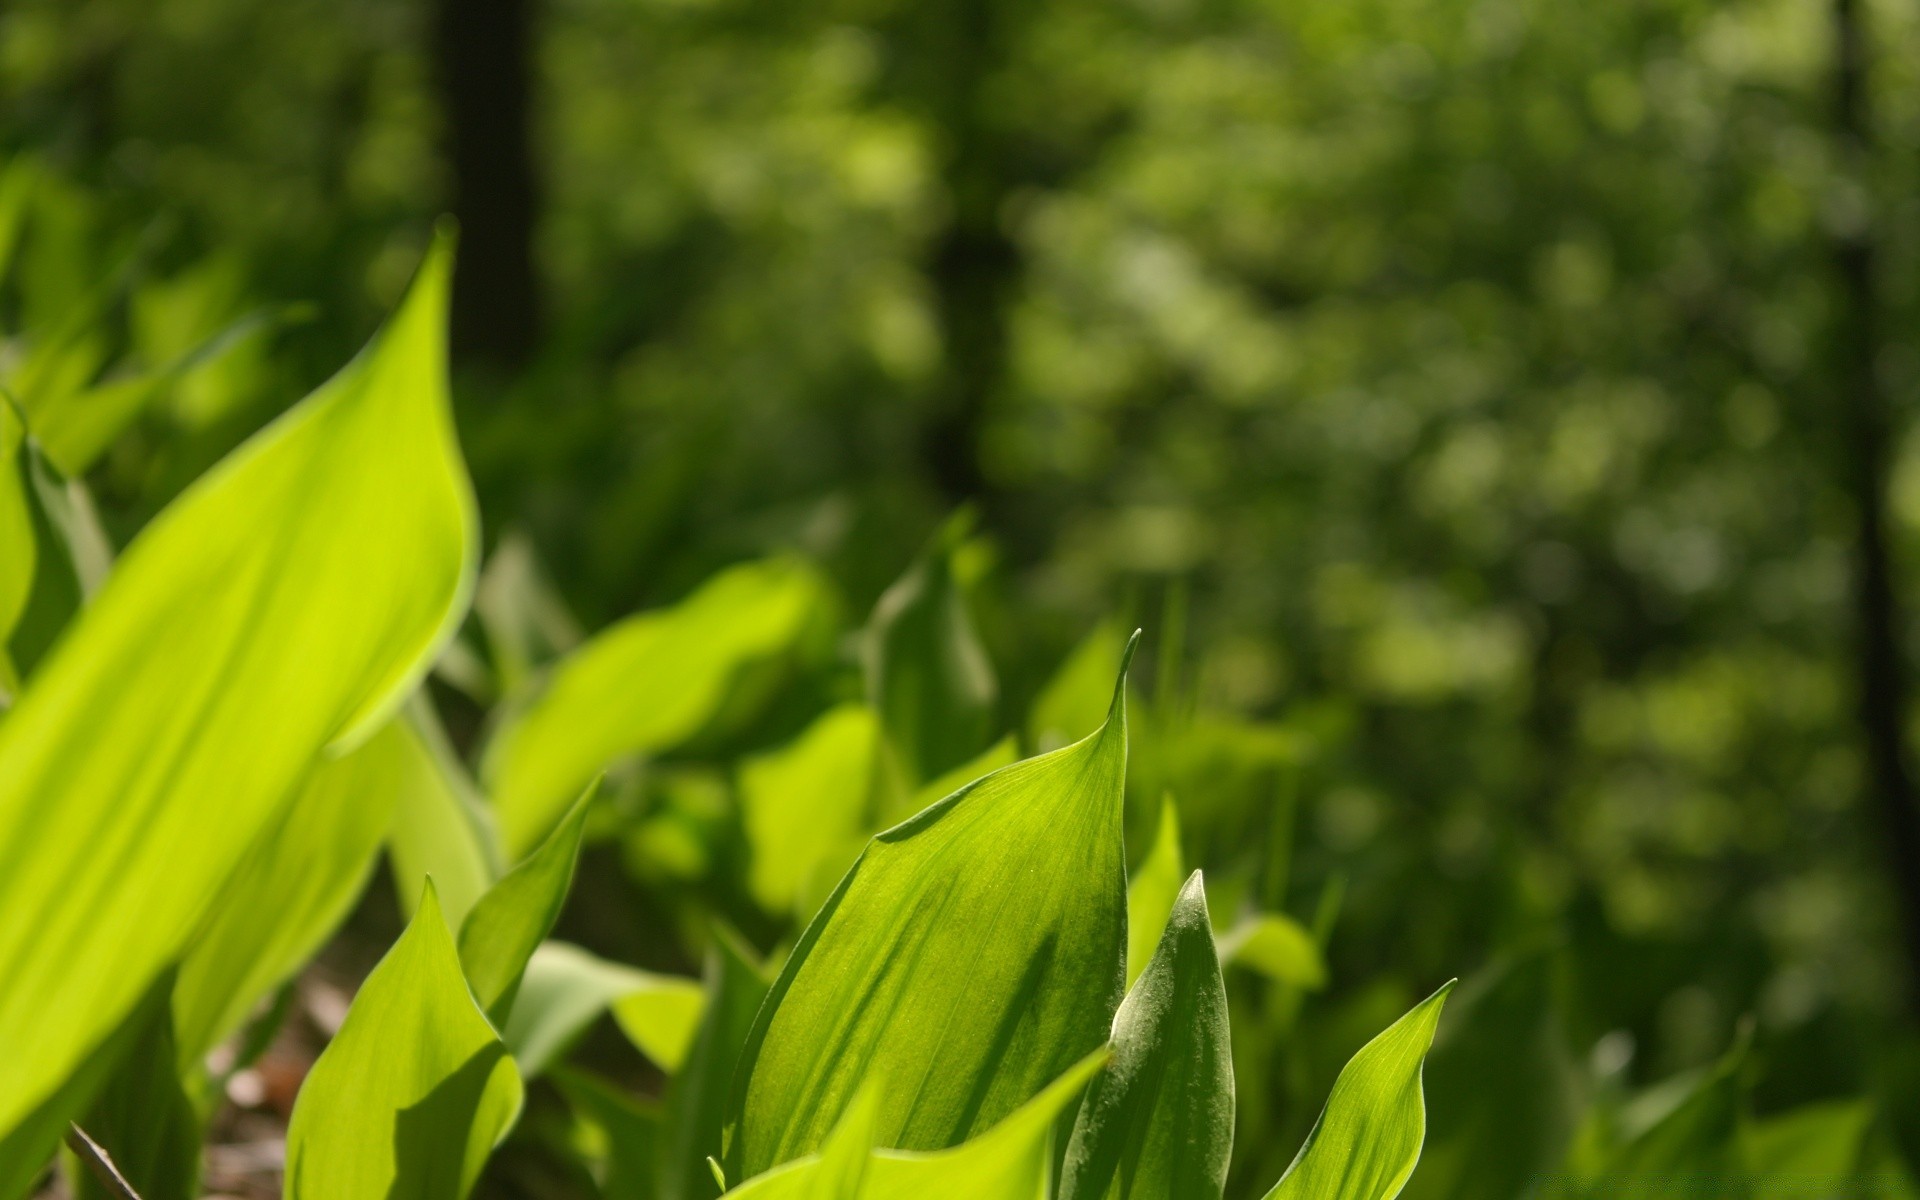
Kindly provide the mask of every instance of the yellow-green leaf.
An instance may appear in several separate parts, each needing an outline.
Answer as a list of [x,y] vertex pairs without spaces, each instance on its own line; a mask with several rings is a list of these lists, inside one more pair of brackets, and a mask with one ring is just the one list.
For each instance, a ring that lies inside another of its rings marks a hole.
[[404,776],[388,842],[390,864],[400,902],[408,915],[427,878],[433,879],[443,910],[456,927],[501,874],[497,841],[490,814],[449,744],[424,690],[409,703],[399,734],[404,745]]
[[46,1098],[127,1013],[154,977],[181,952],[219,891],[324,748],[347,750],[384,721],[422,674],[464,610],[471,579],[472,501],[447,411],[443,335],[449,249],[437,247],[392,324],[364,356],[189,488],[134,541],[94,599],[46,659],[0,728],[0,1029],[7,1029],[9,1052],[0,1055],[0,1132],[9,1129]]
[[778,559],[739,565],[717,575],[675,607],[629,617],[597,635],[559,663],[546,690],[489,746],[484,773],[496,808],[504,846],[510,857],[522,854],[544,836],[587,782],[619,757],[667,750],[699,734],[730,700],[730,691],[741,673],[791,652],[824,608],[823,584],[814,569],[796,560]]
[[362,985],[342,1026],[302,1084],[287,1135],[286,1200],[459,1200],[470,1190],[486,1159],[518,1114],[523,1088],[514,1061],[473,999],[461,970],[457,951],[430,884],[411,924]]
[[1342,1070],[1317,1121],[1287,1172],[1267,1195],[1267,1200],[1394,1200],[1416,1168],[1425,1134],[1425,1109],[1421,1071],[1446,998],[1453,985],[1450,981],[1359,1050]]
[[242,1024],[256,1003],[300,968],[347,914],[368,876],[406,780],[407,750],[400,721],[393,721],[353,753],[317,763],[293,801],[258,842],[216,900],[210,920],[186,951],[173,992],[172,1009],[181,1067],[185,1071]]
[[462,965],[476,998],[497,1026],[503,1026],[528,962],[557,920],[572,882],[587,816],[598,785],[590,785],[569,815],[536,852],[509,872],[479,899],[463,921],[458,943]]
[[860,842],[868,832],[880,733],[877,715],[862,704],[845,704],[826,712],[791,743],[746,761],[738,771],[741,814],[752,856],[747,881],[756,900],[770,912],[789,912],[819,873],[830,871],[836,880],[857,855]]
[[698,981],[653,973],[602,959],[566,942],[547,941],[538,948],[527,965],[524,980],[502,1033],[526,1078],[541,1074],[579,1032],[610,1007],[627,1037],[667,1074],[677,1071],[685,1057],[704,1009],[705,993]]
[[1123,676],[1105,726],[1077,744],[990,774],[874,840],[802,937],[761,1012],[745,1051],[730,1112],[729,1176],[749,1177],[816,1149],[860,1087],[872,1079],[882,1090],[876,1130],[881,1145],[927,1150],[955,1146],[1012,1112],[1105,1038],[1124,981],[1125,871],[1121,826],[1126,750]]
[[1221,938],[1220,947],[1222,958],[1227,964],[1247,967],[1275,981],[1308,990],[1316,990],[1326,985],[1326,967],[1318,944],[1311,933],[1290,917],[1279,913],[1260,913],[1247,918]]

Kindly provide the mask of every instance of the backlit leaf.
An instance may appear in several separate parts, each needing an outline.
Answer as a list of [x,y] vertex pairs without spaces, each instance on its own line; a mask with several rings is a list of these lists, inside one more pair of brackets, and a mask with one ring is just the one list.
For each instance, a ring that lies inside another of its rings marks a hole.
[[341,758],[322,760],[220,893],[208,925],[195,937],[183,960],[173,994],[173,1017],[182,1070],[198,1062],[210,1049],[240,1027],[255,1004],[300,968],[348,913],[372,867],[405,779],[407,749],[399,722],[391,722],[365,744]]
[[569,815],[533,854],[503,877],[476,902],[462,923],[458,943],[462,965],[476,998],[497,1026],[503,1026],[530,957],[554,926],[570,889],[587,817],[597,786],[591,784]]
[[177,956],[244,855],[276,817],[323,748],[349,749],[382,723],[419,678],[463,611],[471,576],[472,500],[448,417],[442,336],[450,251],[439,244],[393,322],[368,353],[192,486],[140,534],[0,724],[0,1029],[8,1030],[9,1052],[0,1055],[0,1132],[11,1128],[41,1102],[127,1014],[152,979]]
[[1203,1200],[1222,1196],[1234,1131],[1234,1090],[1226,994],[1213,939],[1201,874],[1196,870],[1179,893],[1154,955],[1121,1005],[1113,1023],[1111,1064],[1093,1080],[1073,1131],[1062,1174],[1061,1200]]
[[1392,1200],[1402,1191],[1419,1158],[1426,1126],[1421,1070],[1452,982],[1448,983],[1360,1049],[1343,1068],[1317,1121],[1290,1167],[1267,1196],[1267,1200]]
[[390,863],[401,905],[409,915],[426,879],[432,878],[444,912],[457,927],[502,872],[492,817],[448,742],[424,690],[410,701],[399,734],[404,746],[404,776],[388,842]]
[[411,924],[362,985],[343,1025],[303,1082],[287,1134],[286,1200],[459,1200],[468,1192],[493,1148],[513,1122],[521,1103],[522,1085],[512,1059],[472,997],[461,970],[457,951],[430,884]]
[[1012,1112],[1105,1038],[1124,980],[1125,872],[1121,825],[1126,753],[1123,675],[1105,726],[1077,744],[989,775],[875,839],[807,930],[781,973],[748,1042],[730,1113],[729,1175],[747,1177],[815,1150],[858,1089],[871,1079],[882,1089],[876,1136],[880,1145],[929,1150],[956,1145]]
[[579,1032],[611,1007],[626,1035],[665,1072],[678,1070],[688,1051],[704,1007],[704,992],[698,981],[656,974],[600,958],[564,942],[546,941],[534,952],[502,1034],[527,1078],[540,1074]]
[[1316,990],[1326,985],[1326,969],[1318,943],[1312,934],[1290,917],[1279,913],[1260,913],[1247,918],[1221,938],[1222,959],[1229,964],[1250,968],[1273,980],[1308,990]]
[[823,585],[813,568],[794,560],[777,559],[739,565],[720,573],[675,607],[631,616],[597,635],[556,665],[550,685],[489,747],[484,772],[499,820],[503,845],[510,856],[522,854],[544,836],[587,782],[619,757],[667,750],[699,734],[730,700],[729,693],[743,672],[791,652],[823,609]]
[[790,911],[818,873],[831,871],[836,880],[857,854],[862,839],[873,829],[869,822],[880,732],[877,716],[864,705],[846,704],[826,712],[790,744],[743,762],[738,774],[742,818],[752,856],[747,882],[756,900],[772,913]]

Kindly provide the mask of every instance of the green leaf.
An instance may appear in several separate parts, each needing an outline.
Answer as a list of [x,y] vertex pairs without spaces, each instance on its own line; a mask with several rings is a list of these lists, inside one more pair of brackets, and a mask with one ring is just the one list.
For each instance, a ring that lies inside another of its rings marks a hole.
[[882,1089],[876,1136],[882,1145],[931,1150],[956,1145],[1013,1111],[1104,1040],[1124,981],[1125,869],[1121,825],[1126,752],[1123,674],[1103,728],[1080,743],[989,775],[873,840],[803,936],[779,977],[748,1042],[730,1112],[729,1175],[744,1178],[815,1150],[861,1085],[872,1078]]
[[1418,1161],[1425,1133],[1425,1108],[1422,1090],[1422,1068],[1444,1004],[1453,985],[1450,981],[1359,1050],[1340,1072],[1325,1107],[1290,1167],[1267,1196],[1267,1200],[1393,1200],[1405,1185]]
[[407,770],[405,734],[397,720],[345,757],[322,760],[223,888],[207,923],[187,949],[173,993],[172,1009],[182,1071],[194,1068],[208,1051],[240,1027],[260,999],[295,974],[345,917],[362,890],[392,816]]
[[1054,1159],[1053,1134],[1064,1112],[1086,1087],[1090,1077],[1108,1061],[1108,1051],[1103,1046],[1082,1058],[999,1123],[963,1145],[942,1152],[918,1153],[887,1150],[875,1154],[859,1200],[1044,1200]]
[[402,734],[406,747],[406,772],[388,843],[390,863],[401,905],[408,915],[426,879],[432,878],[447,918],[458,926],[500,875],[499,852],[490,814],[452,750],[424,691],[415,695],[406,712]]
[[476,998],[496,1026],[504,1026],[529,959],[554,926],[570,889],[588,814],[598,784],[590,784],[568,816],[535,853],[514,868],[480,898],[462,922],[458,945],[462,965]]
[[[169,1005],[152,1004],[129,1049],[79,1122],[90,1137],[110,1153],[114,1165],[143,1200],[192,1200],[197,1194],[201,1144],[200,1117],[181,1083]],[[89,1172],[74,1172],[74,1200],[116,1200]]]
[[1060,1200],[1107,1200],[1218,1199],[1223,1193],[1233,1139],[1235,1102],[1227,1003],[1200,871],[1195,871],[1178,894],[1155,954],[1120,1007],[1113,1024],[1111,1065],[1092,1082],[1073,1131],[1062,1177]]
[[[863,1086],[819,1152],[781,1165],[726,1193],[741,1200],[1045,1200],[1051,1171],[1053,1133],[1063,1114],[1109,1057],[1103,1047],[1078,1062],[1014,1112],[972,1140],[949,1150],[925,1152],[862,1148],[871,1144],[879,1107],[879,1090],[873,1083]],[[855,1150],[865,1157],[864,1170],[856,1169]]]
[[547,941],[534,952],[502,1034],[526,1079],[541,1074],[578,1033],[612,1006],[627,1037],[667,1074],[677,1071],[685,1057],[704,1009],[705,993],[697,981],[656,974],[605,960],[568,943]]
[[1220,946],[1222,959],[1229,964],[1250,968],[1270,979],[1307,990],[1318,990],[1327,983],[1326,967],[1317,941],[1311,933],[1290,917],[1279,913],[1262,913],[1247,918],[1222,938]]
[[992,735],[998,689],[993,669],[976,631],[963,590],[955,576],[954,559],[964,545],[972,520],[964,512],[946,523],[920,557],[878,600],[863,637],[868,696],[881,715],[892,749],[910,785],[918,785],[962,763],[985,747]]
[[1406,1200],[1478,1200],[1487,1196],[1521,1196],[1531,1178],[1559,1166],[1571,1141],[1584,1100],[1582,1082],[1562,1029],[1553,976],[1555,955],[1539,949],[1502,963],[1464,984],[1449,1002],[1448,1020],[1436,1039],[1425,1070],[1425,1089],[1431,1100],[1431,1120],[1420,1169],[1405,1191]]
[[[1121,621],[1109,619],[1098,624],[1067,657],[1033,703],[1028,720],[1028,736],[1035,749],[1045,751],[1067,744],[1098,724],[1103,717],[1111,683],[1118,669],[1127,644],[1127,628]],[[1155,941],[1147,942],[1149,954]]]
[[830,873],[836,880],[857,855],[861,842],[868,833],[880,733],[877,715],[862,704],[846,704],[826,712],[789,745],[745,761],[738,772],[742,818],[752,855],[747,884],[758,903],[772,913],[792,912],[801,897],[813,891],[815,878]]
[[186,491],[139,536],[0,724],[0,1029],[8,1030],[9,1052],[0,1056],[0,1131],[9,1130],[42,1102],[130,1010],[152,980],[180,953],[230,875],[282,809],[322,748],[349,749],[381,724],[422,675],[463,611],[471,577],[472,499],[449,420],[442,336],[450,252],[443,241],[430,257],[401,311],[369,352]]
[[671,1079],[665,1098],[665,1137],[660,1180],[660,1200],[707,1200],[720,1192],[706,1160],[720,1153],[731,1084],[740,1066],[742,1050],[768,993],[769,982],[759,963],[734,935],[722,927],[707,955],[704,1010],[698,1031],[681,1070]]
[[491,1151],[512,1124],[522,1101],[522,1084],[510,1056],[470,994],[450,933],[430,883],[411,924],[359,989],[342,1027],[303,1082],[287,1132],[286,1200],[461,1200],[472,1186]]
[[717,575],[675,607],[629,617],[594,637],[556,666],[550,686],[490,746],[483,766],[508,855],[522,855],[553,826],[572,797],[617,758],[668,750],[702,732],[728,702],[734,682],[746,670],[792,652],[824,608],[824,586],[814,569],[796,560],[777,559],[738,565]]
[[1185,880],[1178,810],[1172,796],[1164,797],[1155,840],[1128,886],[1128,924],[1127,985],[1131,988],[1159,945],[1162,933]]
[[7,641],[12,670],[23,679],[31,676],[54,643],[103,583],[113,561],[112,549],[100,524],[90,494],[82,481],[65,478],[49,463],[30,437],[18,447],[17,462],[35,549],[27,592]]

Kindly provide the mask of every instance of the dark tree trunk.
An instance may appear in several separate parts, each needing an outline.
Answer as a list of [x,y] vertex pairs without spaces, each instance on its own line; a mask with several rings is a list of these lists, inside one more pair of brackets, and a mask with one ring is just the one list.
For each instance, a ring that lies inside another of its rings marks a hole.
[[521,366],[529,359],[540,339],[541,307],[533,259],[537,198],[531,139],[532,0],[434,0],[434,48],[452,178],[452,206],[462,231],[452,299],[452,348],[457,361],[505,370]]
[[[1877,295],[1878,254],[1872,220],[1865,216],[1856,227],[1837,232],[1831,250],[1839,286],[1833,345],[1835,375],[1844,427],[1843,468],[1855,515],[1854,588],[1857,695],[1871,788],[1898,903],[1913,1002],[1920,1007],[1920,821],[1906,745],[1906,681],[1900,634],[1902,618],[1887,530],[1888,453],[1895,431],[1877,365],[1881,343]],[[1868,39],[1859,0],[1834,0],[1836,126],[1842,167],[1863,190],[1871,187],[1872,119],[1867,83]]]
[[987,503],[989,487],[980,460],[982,434],[991,401],[1005,377],[1007,355],[1007,309],[1021,272],[1020,253],[1001,222],[1014,182],[1010,150],[989,106],[989,88],[1015,32],[1007,27],[1014,17],[999,0],[931,0],[914,10],[906,37],[917,52],[909,56],[915,78],[906,89],[935,122],[946,144],[942,180],[950,208],[949,223],[932,244],[928,268],[944,350],[944,362],[924,436],[924,455],[930,473],[949,501]]

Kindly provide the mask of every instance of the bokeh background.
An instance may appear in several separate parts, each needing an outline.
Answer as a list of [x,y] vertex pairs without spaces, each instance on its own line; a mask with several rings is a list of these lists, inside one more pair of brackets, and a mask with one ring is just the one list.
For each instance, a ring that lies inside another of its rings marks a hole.
[[[1764,1050],[1754,1101],[1762,1110],[1876,1087],[1911,1063],[1920,967],[1920,825],[1909,765],[1920,457],[1908,420],[1920,382],[1920,14],[1913,0],[786,0],[9,0],[0,10],[0,140],[22,216],[5,234],[7,330],[49,332],[84,311],[88,329],[57,379],[10,377],[9,387],[88,388],[159,379],[85,473],[111,535],[121,542],[188,480],[351,356],[401,294],[441,212],[463,225],[454,332],[461,426],[489,540],[528,546],[581,628],[677,599],[726,563],[796,549],[824,565],[856,620],[956,509],[975,517],[974,613],[998,674],[999,726],[1014,729],[1068,650],[1103,619],[1146,626],[1139,686],[1183,701],[1227,748],[1183,776],[1190,859],[1229,874],[1244,855],[1245,805],[1297,811],[1280,899],[1304,917],[1336,881],[1343,894],[1327,1011],[1393,1012],[1400,997],[1543,935],[1573,946],[1572,1044],[1638,1084],[1710,1063],[1749,1019]],[[603,931],[623,917],[573,913],[575,935],[637,960],[685,954]]]

